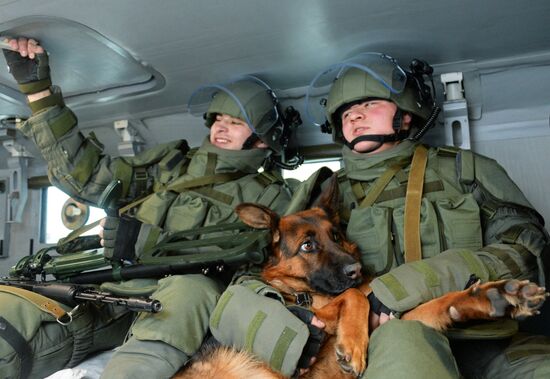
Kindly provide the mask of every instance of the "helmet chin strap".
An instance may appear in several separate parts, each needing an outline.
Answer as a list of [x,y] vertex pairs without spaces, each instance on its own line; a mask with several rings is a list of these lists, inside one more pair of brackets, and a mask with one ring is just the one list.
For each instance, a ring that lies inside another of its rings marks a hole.
[[350,142],[345,142],[346,146],[353,150],[358,143],[367,141],[374,142],[378,142],[374,146],[367,150],[360,153],[369,153],[374,151],[380,148],[384,143],[391,142],[395,142],[403,140],[407,138],[409,134],[409,130],[400,130],[402,125],[403,116],[403,112],[399,109],[397,109],[393,119],[392,125],[394,132],[393,134],[383,135],[367,135],[359,136]]
[[376,150],[381,147],[384,143],[391,142],[395,142],[403,140],[409,135],[408,131],[400,131],[395,133],[387,135],[366,135],[360,136],[356,138],[350,142],[347,142],[344,144],[352,150],[354,150],[354,148],[358,143],[367,141],[374,142],[378,142],[373,147],[365,151],[361,151],[361,153],[369,153]]
[[260,140],[260,138],[256,135],[258,134],[252,133],[245,141],[241,149],[244,150],[249,150],[253,148],[256,142]]

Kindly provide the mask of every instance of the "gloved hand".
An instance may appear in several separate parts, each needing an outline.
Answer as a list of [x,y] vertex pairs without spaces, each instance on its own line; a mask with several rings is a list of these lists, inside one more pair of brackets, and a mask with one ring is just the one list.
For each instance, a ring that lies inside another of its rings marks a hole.
[[48,56],[42,47],[33,39],[20,38],[18,39],[12,39],[8,42],[13,50],[2,49],[10,72],[18,83],[21,91],[25,94],[33,94],[49,88],[51,85],[50,70]]
[[119,217],[115,216],[107,216],[99,223],[102,228],[99,233],[101,239],[100,243],[104,248],[104,255],[108,258],[118,260],[127,260],[131,261],[135,260],[135,245],[142,223],[138,220],[132,217],[125,215]]
[[302,370],[301,374],[314,362],[316,357],[319,352],[326,335],[322,328],[324,327],[324,323],[315,317],[313,312],[305,308],[298,306],[288,306],[288,310],[301,320],[308,326],[309,332],[309,337],[303,350],[297,365],[297,370]]
[[395,316],[391,309],[386,306],[375,296],[374,292],[371,292],[367,297],[370,304],[369,329],[371,332],[379,326],[383,324],[391,319],[395,318]]

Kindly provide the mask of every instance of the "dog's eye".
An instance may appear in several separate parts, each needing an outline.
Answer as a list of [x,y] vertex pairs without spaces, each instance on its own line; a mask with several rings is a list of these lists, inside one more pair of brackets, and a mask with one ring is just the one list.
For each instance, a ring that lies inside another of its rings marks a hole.
[[305,252],[310,252],[314,250],[314,243],[310,240],[308,240],[301,244],[300,251]]
[[339,233],[335,232],[333,234],[333,238],[334,242],[339,243],[341,240]]

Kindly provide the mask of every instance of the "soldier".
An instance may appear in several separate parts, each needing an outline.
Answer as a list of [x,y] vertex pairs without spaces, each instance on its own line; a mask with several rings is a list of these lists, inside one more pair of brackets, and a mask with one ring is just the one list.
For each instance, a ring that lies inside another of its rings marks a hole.
[[[104,233],[105,255],[116,261],[135,257],[147,246],[154,245],[164,235],[200,227],[235,221],[234,206],[242,202],[258,202],[281,212],[285,210],[290,198],[289,189],[279,176],[269,172],[257,173],[259,169],[270,155],[283,155],[289,137],[288,126],[281,115],[276,97],[266,84],[254,78],[201,88],[193,97],[191,108],[199,110],[201,105],[207,105],[205,120],[211,134],[193,154],[188,153],[187,143],[183,140],[160,145],[131,158],[113,158],[102,153],[102,146],[93,135],[86,137],[78,130],[76,116],[64,104],[60,89],[51,86],[47,53],[34,39],[18,38],[9,41],[12,51],[4,50],[7,63],[22,92],[26,94],[33,114],[21,127],[21,131],[35,142],[48,164],[48,171],[51,182],[79,201],[96,204],[101,197],[109,197],[112,183],[121,183],[120,196],[110,201],[117,208],[147,194],[153,194],[134,208],[133,217],[107,217]],[[226,284],[222,279],[200,275],[173,275],[160,280],[142,279],[118,283],[106,283],[101,287],[116,292],[150,295],[163,303],[163,309],[159,314],[142,313],[133,322],[129,338],[116,352],[103,373],[103,378],[169,378],[197,351],[207,333],[209,316]],[[0,367],[3,377],[43,377],[64,367],[72,367],[92,352],[121,345],[134,315],[112,307],[97,307],[90,302],[73,314],[73,322],[67,326],[58,325],[52,317],[24,299],[8,293],[0,293],[0,312],[13,338],[0,334]],[[176,181],[185,189],[161,190]]]
[[[529,279],[545,284],[543,261],[548,259],[550,240],[542,219],[501,166],[493,160],[467,150],[445,147],[438,148],[425,146],[417,141],[434,120],[438,112],[430,87],[423,82],[431,73],[431,68],[420,60],[413,61],[410,72],[406,72],[390,56],[369,53],[333,66],[316,77],[308,90],[306,110],[309,117],[326,131],[330,131],[335,141],[341,144],[344,168],[338,172],[341,196],[341,213],[348,237],[360,247],[364,269],[378,277],[371,283],[371,330],[366,377],[448,378],[469,377],[499,378],[508,377],[543,377],[550,372],[550,339],[518,334],[515,322],[490,323],[474,329],[453,329],[451,343],[446,336],[414,321],[388,320],[422,303],[450,291],[461,290],[476,280],[488,281],[508,278]],[[236,293],[224,307],[229,310],[239,306],[231,301],[253,304],[238,316],[242,320],[268,306],[253,300],[251,292],[228,288]],[[314,187],[319,181],[319,171],[305,182],[296,192],[287,213],[307,207]],[[267,359],[272,353],[273,345],[257,339],[253,346],[257,354]],[[212,328],[214,335],[225,344],[237,339],[221,328]],[[227,312],[215,324],[222,325],[236,316]],[[307,343],[305,355],[315,355]],[[282,309],[279,315],[279,323],[285,325]],[[273,300],[268,307],[281,309]],[[328,99],[321,99],[329,86]],[[283,372],[292,373],[292,366]]]

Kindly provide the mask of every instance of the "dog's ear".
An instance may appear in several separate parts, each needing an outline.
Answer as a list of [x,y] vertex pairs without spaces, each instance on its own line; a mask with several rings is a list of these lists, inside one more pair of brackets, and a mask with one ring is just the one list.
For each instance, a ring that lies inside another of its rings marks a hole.
[[277,227],[279,220],[279,215],[270,209],[264,206],[258,204],[248,203],[243,203],[238,205],[235,209],[235,211],[241,220],[246,224],[254,228],[261,229],[270,228],[268,229],[273,229]]
[[272,233],[272,241],[276,243],[279,241],[279,233],[278,226],[280,218],[277,213],[266,207],[258,204],[248,203],[241,203],[235,209],[235,211],[241,220],[246,224],[254,228],[261,229],[270,229]]
[[312,206],[318,207],[324,210],[328,215],[331,220],[334,224],[339,224],[339,195],[338,178],[336,173],[334,173],[329,180],[326,186],[319,197]]

